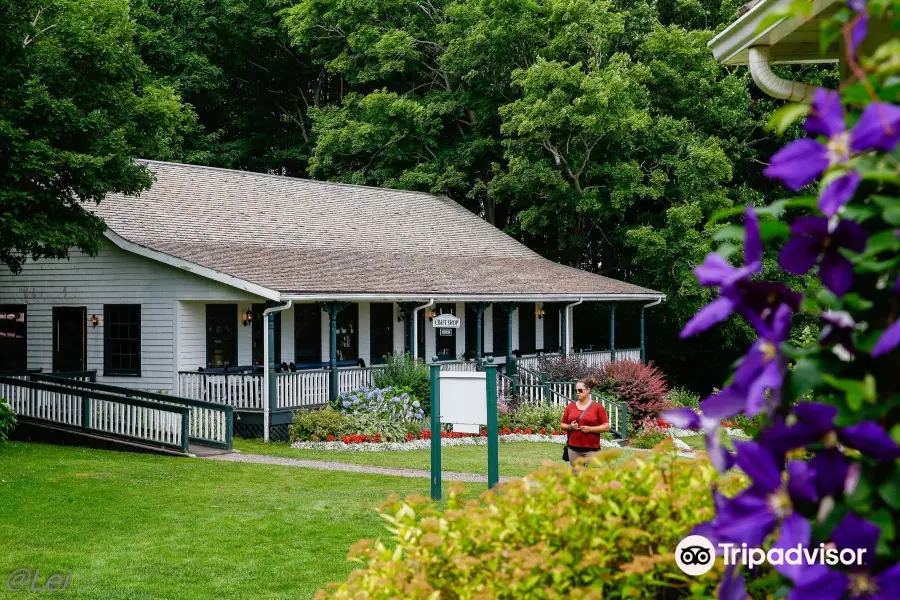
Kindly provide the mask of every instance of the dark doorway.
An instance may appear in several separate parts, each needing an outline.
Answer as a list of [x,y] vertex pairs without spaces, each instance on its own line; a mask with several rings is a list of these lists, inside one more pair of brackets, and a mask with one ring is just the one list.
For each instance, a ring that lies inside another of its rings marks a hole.
[[299,364],[310,363],[318,363],[322,361],[321,343],[322,339],[322,318],[327,316],[323,311],[322,306],[318,304],[296,304],[294,310],[295,361]]
[[560,321],[561,305],[557,303],[544,303],[544,316],[542,320],[544,329],[544,340],[543,349],[547,352],[556,352],[560,351]]
[[[436,339],[436,353],[439,360],[452,360],[456,359],[456,342],[457,328],[449,328],[447,329],[435,329]],[[448,314],[456,316],[456,305],[451,303],[438,304],[435,311],[437,315]]]
[[[476,358],[477,314],[471,304],[467,304],[467,310],[465,322],[465,349],[466,357],[472,359]],[[481,331],[482,337],[482,348],[484,344],[484,315],[482,315]]]
[[237,366],[238,353],[237,348],[237,304],[206,304],[206,328],[207,368],[220,368]]
[[384,356],[393,354],[393,303],[371,303],[370,308],[370,356],[371,364],[383,364],[385,360]]
[[493,350],[492,355],[496,357],[506,356],[508,348],[508,336],[509,328],[508,317],[509,313],[505,306],[499,304],[495,304],[492,311],[493,339]]
[[532,303],[519,304],[518,311],[519,337],[518,348],[522,354],[533,354],[536,350],[536,320],[535,313],[537,304]]
[[[263,316],[263,312],[269,305],[262,303],[252,305],[252,361],[254,365],[263,365],[264,351],[263,339],[265,320]],[[276,365],[281,364],[281,341],[282,337],[281,322],[281,315],[283,311],[273,313],[275,330],[274,337],[274,361]]]
[[358,304],[353,303],[347,306],[337,314],[336,324],[337,330],[337,360],[355,360],[359,358],[358,331]]
[[27,309],[25,305],[1,305],[0,310],[0,373],[24,373],[27,367]]
[[53,344],[52,367],[54,372],[85,371],[87,366],[86,353],[86,307],[53,307],[52,311],[53,325]]

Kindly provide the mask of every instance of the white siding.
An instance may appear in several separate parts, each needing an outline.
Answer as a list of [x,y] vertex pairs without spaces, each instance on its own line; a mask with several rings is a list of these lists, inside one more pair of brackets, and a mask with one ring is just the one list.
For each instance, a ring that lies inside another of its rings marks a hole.
[[[537,349],[544,349],[544,328],[543,319],[540,319],[536,314],[531,317],[535,319],[535,330],[536,334],[535,347]],[[543,308],[543,302],[539,305]]]
[[512,345],[509,351],[520,350],[520,342],[519,321],[521,309],[523,305],[519,304],[513,313],[512,322]]
[[[492,305],[485,309],[483,316],[484,328],[483,351],[485,353],[489,353],[493,352],[493,312],[496,306]],[[501,310],[498,306],[496,310]]]
[[456,302],[456,314],[460,319],[460,326],[456,333],[456,357],[462,357],[465,353],[466,311],[464,302]]
[[400,308],[398,304],[394,302],[393,307],[394,328],[393,331],[393,344],[394,354],[403,354],[405,346],[404,333],[404,323],[397,321],[400,315]]
[[[0,270],[0,304],[27,304],[28,368],[52,371],[52,308],[56,306],[85,306],[88,319],[95,314],[99,321],[97,328],[87,323],[87,368],[98,370],[98,380],[146,390],[173,390],[176,368],[193,369],[205,362],[205,301],[233,302],[245,306],[249,302],[262,300],[242,291],[124,251],[107,241],[94,258],[74,252],[68,261],[41,260],[27,262],[21,274],[15,276],[5,269]],[[103,377],[104,304],[141,304],[141,377]],[[177,320],[175,314],[178,301],[182,301]],[[175,324],[180,323],[181,331],[175,336]],[[176,338],[181,347],[175,350]]]
[[281,354],[282,362],[289,363],[295,361],[295,342],[294,319],[295,315],[294,306],[281,312],[281,325],[282,329],[281,344]]

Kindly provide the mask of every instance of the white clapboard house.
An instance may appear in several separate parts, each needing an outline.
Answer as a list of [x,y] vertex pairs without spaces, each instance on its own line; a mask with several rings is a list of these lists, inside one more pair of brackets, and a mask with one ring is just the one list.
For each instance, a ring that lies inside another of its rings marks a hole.
[[[430,360],[436,356],[450,368],[470,369],[479,355],[492,355],[501,363],[515,350],[524,363],[539,352],[571,351],[574,325],[570,306],[580,303],[654,303],[664,298],[661,293],[548,261],[448,198],[423,193],[330,183],[208,167],[145,161],[156,178],[152,187],[137,197],[110,195],[99,206],[90,206],[108,225],[105,242],[95,258],[74,252],[69,259],[28,261],[19,275],[0,270],[0,371],[96,372],[97,382],[227,403],[242,411],[281,410],[324,403],[330,394],[370,384],[372,370],[389,354],[406,352]],[[272,358],[277,366],[271,393],[263,380],[267,320],[273,322]],[[583,354],[595,363],[618,358],[642,359],[642,349],[617,349]]]

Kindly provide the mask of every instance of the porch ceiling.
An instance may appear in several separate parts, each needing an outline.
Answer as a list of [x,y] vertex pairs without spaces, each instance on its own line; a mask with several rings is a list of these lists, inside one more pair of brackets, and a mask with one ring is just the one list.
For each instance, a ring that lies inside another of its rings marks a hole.
[[103,217],[113,232],[134,244],[270,290],[277,290],[283,298],[366,295],[385,297],[477,296],[525,300],[529,297],[628,299],[661,298],[658,292],[549,261],[449,199],[423,193],[329,183],[205,167],[145,161],[156,177],[155,185],[139,197],[111,195],[98,206],[85,207]]

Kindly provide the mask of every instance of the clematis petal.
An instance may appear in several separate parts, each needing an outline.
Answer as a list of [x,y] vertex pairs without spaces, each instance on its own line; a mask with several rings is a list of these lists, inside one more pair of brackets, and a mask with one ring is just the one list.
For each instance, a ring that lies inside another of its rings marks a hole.
[[847,4],[850,8],[856,12],[863,12],[866,8],[866,0],[848,0]]
[[788,596],[788,600],[840,600],[846,592],[850,582],[847,575],[830,569],[822,565],[812,565],[797,574],[797,578],[794,580],[795,586]]
[[849,469],[847,460],[841,452],[836,449],[826,449],[816,454],[808,463],[815,474],[815,482],[817,491],[820,496],[834,496],[844,490]]
[[884,428],[872,421],[862,421],[857,424],[837,430],[838,437],[842,443],[861,452],[866,455],[880,461],[889,460],[900,457],[900,448]]
[[[799,545],[805,547],[809,544],[811,533],[811,527],[808,521],[797,513],[793,513],[784,519],[778,538],[772,548],[782,549],[782,554],[789,549],[795,548]],[[773,568],[786,577],[793,580],[807,567],[803,564],[795,565],[788,564],[786,560],[779,565],[773,565]]]
[[777,524],[778,518],[770,509],[764,497],[751,492],[745,492],[732,499],[717,514],[717,520],[715,527],[716,534],[719,538],[736,543],[745,543],[749,546],[760,546],[763,541],[773,530]]
[[773,344],[778,345],[787,340],[790,332],[793,313],[792,307],[786,304],[781,304],[775,311],[773,316],[771,329],[768,338]]
[[811,108],[810,114],[805,123],[804,128],[807,133],[814,135],[820,135],[831,137],[845,130],[845,119],[839,91],[818,88],[815,92]]
[[878,357],[889,352],[900,345],[900,318],[883,332],[875,346],[873,348],[871,353],[873,357]]
[[700,427],[700,417],[696,412],[689,408],[678,408],[664,412],[660,416],[661,418],[675,427],[681,429],[696,429]]
[[718,600],[745,600],[747,595],[744,576],[739,574],[735,576],[736,565],[732,564],[727,567],[721,580],[718,592]]
[[779,360],[771,360],[765,366],[757,378],[755,378],[749,386],[746,399],[746,410],[747,416],[751,417],[755,416],[761,412],[766,402],[766,390],[779,391],[783,383],[783,372]]
[[761,432],[759,438],[760,443],[775,454],[783,454],[791,450],[809,445],[818,442],[823,436],[818,430],[802,422],[788,427],[783,421],[772,425]]
[[735,463],[740,468],[759,486],[768,492],[776,490],[781,484],[781,474],[782,470],[771,453],[756,442],[740,442],[735,442],[736,454]]
[[834,230],[831,235],[834,244],[860,254],[865,250],[868,235],[863,227],[859,224],[853,221],[844,219],[840,221]]
[[851,31],[850,52],[856,55],[856,51],[859,46],[864,40],[868,32],[868,21],[869,17],[867,13],[861,13],[861,15],[853,26]]
[[896,593],[900,586],[900,564],[896,564],[880,573],[875,579],[876,584],[881,592],[873,598],[876,600],[891,600],[891,598],[896,598]]
[[822,249],[822,239],[807,237],[793,237],[784,246],[779,256],[779,265],[787,272],[797,275],[801,275],[807,273],[816,263],[819,255]]
[[863,556],[864,563],[874,557],[875,549],[882,531],[877,525],[850,512],[841,521],[832,531],[831,538],[839,549],[865,549]]
[[879,150],[890,153],[900,141],[900,108],[889,103],[875,102],[866,106],[859,120],[852,130],[850,138],[850,144],[852,152],[860,152],[870,150]]
[[805,402],[796,404],[793,408],[793,412],[796,417],[803,422],[814,427],[822,435],[834,429],[833,423],[838,411],[836,407],[816,402]]
[[745,230],[744,253],[744,263],[747,265],[760,262],[763,254],[763,246],[758,218],[753,207],[748,205],[745,209]]
[[832,216],[852,198],[861,180],[861,175],[855,172],[851,172],[840,177],[829,183],[822,193],[817,204],[824,215],[828,217]]
[[782,180],[787,187],[795,191],[809,184],[819,177],[829,167],[828,151],[826,146],[813,139],[805,138],[790,143],[772,156],[770,160],[770,165],[764,170],[764,174],[769,178]]
[[709,459],[718,472],[724,473],[731,469],[735,462],[734,457],[721,443],[718,427],[708,429],[705,440],[705,445]]
[[697,334],[707,330],[728,318],[733,312],[736,305],[736,301],[721,295],[720,297],[706,305],[692,317],[682,330],[680,336],[683,339]]
[[803,501],[816,502],[819,495],[816,486],[816,472],[810,463],[803,461],[792,460],[787,464],[788,480],[788,490],[792,498]]
[[853,279],[853,267],[852,263],[835,249],[830,248],[824,255],[820,264],[819,275],[823,285],[837,296],[840,297],[844,296],[851,288]]
[[712,396],[708,397],[700,403],[700,408],[704,415],[720,420],[730,418],[739,413],[743,412],[746,406],[746,393],[737,389],[733,386],[729,386]]
[[705,258],[703,264],[694,269],[694,272],[699,284],[703,286],[722,286],[737,270],[735,267],[728,263],[726,259],[717,253],[711,252]]

